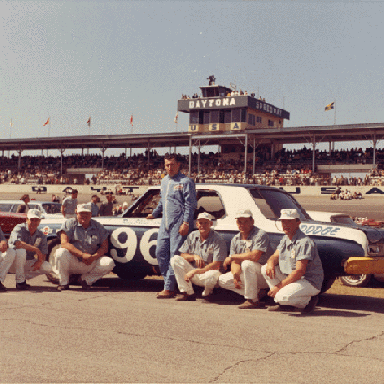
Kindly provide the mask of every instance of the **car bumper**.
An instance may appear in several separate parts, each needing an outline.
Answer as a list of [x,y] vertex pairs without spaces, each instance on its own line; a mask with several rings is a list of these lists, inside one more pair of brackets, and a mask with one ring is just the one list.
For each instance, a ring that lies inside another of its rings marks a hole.
[[380,274],[384,273],[384,257],[351,257],[344,262],[344,271],[348,274]]

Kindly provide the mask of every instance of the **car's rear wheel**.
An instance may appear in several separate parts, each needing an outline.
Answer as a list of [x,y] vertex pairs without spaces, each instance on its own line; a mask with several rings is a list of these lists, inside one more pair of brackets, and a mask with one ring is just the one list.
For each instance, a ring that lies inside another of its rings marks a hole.
[[363,287],[367,286],[373,276],[370,274],[360,274],[358,275],[350,275],[342,276],[341,275],[340,280],[344,285],[354,287]]

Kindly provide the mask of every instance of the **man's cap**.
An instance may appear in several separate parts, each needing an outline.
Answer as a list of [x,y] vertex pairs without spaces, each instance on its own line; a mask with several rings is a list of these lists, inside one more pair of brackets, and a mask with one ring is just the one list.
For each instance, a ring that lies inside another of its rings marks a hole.
[[206,212],[202,212],[198,214],[197,220],[202,219],[204,219],[212,221],[214,220],[214,217],[210,214]]
[[289,220],[300,219],[300,217],[299,212],[295,209],[281,209],[280,216],[279,220]]
[[41,212],[37,209],[29,209],[29,210],[27,214],[27,218],[30,219],[34,218],[41,219]]
[[248,209],[241,209],[236,212],[236,216],[235,217],[236,219],[241,218],[253,218],[253,216],[252,212]]
[[91,211],[91,204],[87,204],[89,203],[85,204],[81,204],[77,205],[77,213],[88,212],[90,213]]
[[72,189],[71,194],[76,193],[78,193],[78,190],[76,189]]

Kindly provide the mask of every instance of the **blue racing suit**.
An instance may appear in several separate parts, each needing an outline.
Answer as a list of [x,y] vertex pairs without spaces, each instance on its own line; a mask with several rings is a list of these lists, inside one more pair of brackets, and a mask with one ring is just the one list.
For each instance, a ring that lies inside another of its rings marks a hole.
[[183,222],[189,223],[189,231],[193,230],[194,220],[194,214],[197,204],[195,186],[193,180],[179,172],[172,178],[168,175],[164,177],[161,183],[161,198],[157,207],[153,210],[152,215],[156,218],[163,214],[157,240],[156,255],[161,273],[164,279],[164,289],[174,291],[175,287],[175,279],[174,272],[170,264],[170,258],[177,254],[179,249],[183,243],[187,236],[181,236],[178,231]]

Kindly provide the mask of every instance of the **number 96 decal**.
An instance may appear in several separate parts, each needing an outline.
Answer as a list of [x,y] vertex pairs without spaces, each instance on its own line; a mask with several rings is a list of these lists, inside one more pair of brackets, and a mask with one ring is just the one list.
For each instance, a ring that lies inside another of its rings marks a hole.
[[121,227],[113,231],[110,237],[110,240],[113,247],[110,251],[110,253],[114,260],[120,263],[126,263],[132,260],[136,253],[138,242],[140,252],[144,259],[151,265],[159,265],[155,256],[155,247],[157,243],[157,236],[158,228],[153,228],[145,232],[144,233],[139,242],[137,235],[133,229],[125,227]]

